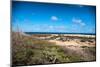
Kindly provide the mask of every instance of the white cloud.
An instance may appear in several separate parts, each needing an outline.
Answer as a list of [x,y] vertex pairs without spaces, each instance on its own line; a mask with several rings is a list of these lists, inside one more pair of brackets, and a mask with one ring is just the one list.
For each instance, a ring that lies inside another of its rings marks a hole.
[[75,23],[81,23],[83,21],[80,19],[73,18],[72,21]]
[[67,31],[67,27],[62,25],[55,25],[43,24],[35,24],[30,27],[32,30],[32,31],[39,32],[63,32]]
[[85,26],[85,23],[82,22],[81,25],[84,26]]
[[83,19],[78,19],[74,18],[73,17],[72,22],[79,25],[83,26],[87,25],[81,20]]
[[56,21],[58,20],[58,17],[54,16],[51,16],[51,20]]

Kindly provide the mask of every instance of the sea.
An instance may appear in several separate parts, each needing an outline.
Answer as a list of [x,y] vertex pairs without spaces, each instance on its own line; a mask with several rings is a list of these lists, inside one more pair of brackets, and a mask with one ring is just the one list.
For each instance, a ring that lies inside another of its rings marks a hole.
[[25,32],[23,33],[31,35],[34,34],[75,34],[88,35],[96,35],[96,33],[74,33],[62,32]]

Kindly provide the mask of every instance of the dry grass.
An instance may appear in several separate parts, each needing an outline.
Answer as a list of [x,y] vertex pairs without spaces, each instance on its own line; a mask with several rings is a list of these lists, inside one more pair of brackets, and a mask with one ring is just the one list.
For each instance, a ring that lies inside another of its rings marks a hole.
[[83,57],[83,54],[81,54],[76,51],[72,50],[68,48],[63,47],[56,45],[56,43],[49,42],[46,40],[37,40],[33,39],[33,37],[24,36],[19,33],[14,33],[13,31],[12,36],[12,61],[13,65],[23,65],[38,64],[45,64],[60,63],[72,62],[87,61],[94,61],[95,59],[95,48],[85,47],[79,47],[82,48],[83,51],[89,55],[84,55]]

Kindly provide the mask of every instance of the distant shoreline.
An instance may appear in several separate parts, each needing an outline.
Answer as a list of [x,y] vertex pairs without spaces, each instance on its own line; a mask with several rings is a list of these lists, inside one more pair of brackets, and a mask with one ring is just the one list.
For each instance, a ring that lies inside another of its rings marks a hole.
[[32,35],[30,34],[62,34],[75,35],[97,35],[94,33],[72,33],[60,32],[24,32],[24,33]]
[[[96,34],[84,33],[50,33],[52,32],[48,33],[38,32],[19,32],[21,34],[27,36],[36,35],[40,35],[43,37],[49,37],[47,36],[42,36],[43,35],[56,36],[62,36],[67,37],[65,36],[70,37],[82,37],[91,38],[95,38],[96,36]],[[18,32],[14,32],[17,33],[18,33]]]
[[42,35],[46,35],[59,36],[72,37],[82,37],[91,38],[95,38],[96,36],[96,34],[86,33],[56,33],[52,32],[54,33],[49,32],[51,33],[47,32],[43,33],[45,32],[24,32],[27,36],[27,34],[30,35],[38,35],[38,34]]

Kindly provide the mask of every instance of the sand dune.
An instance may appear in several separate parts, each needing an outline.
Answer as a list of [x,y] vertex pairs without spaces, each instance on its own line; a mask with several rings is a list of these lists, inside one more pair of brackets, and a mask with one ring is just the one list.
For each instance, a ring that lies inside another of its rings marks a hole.
[[67,46],[65,47],[74,46],[78,46],[76,47],[85,46],[90,46],[88,47],[93,46],[95,46],[95,42],[94,44],[90,43],[92,44],[88,44],[87,42],[81,43],[83,42],[75,41],[76,40],[62,42],[63,41],[52,40],[48,40],[51,42],[55,42],[57,45],[62,46]]

